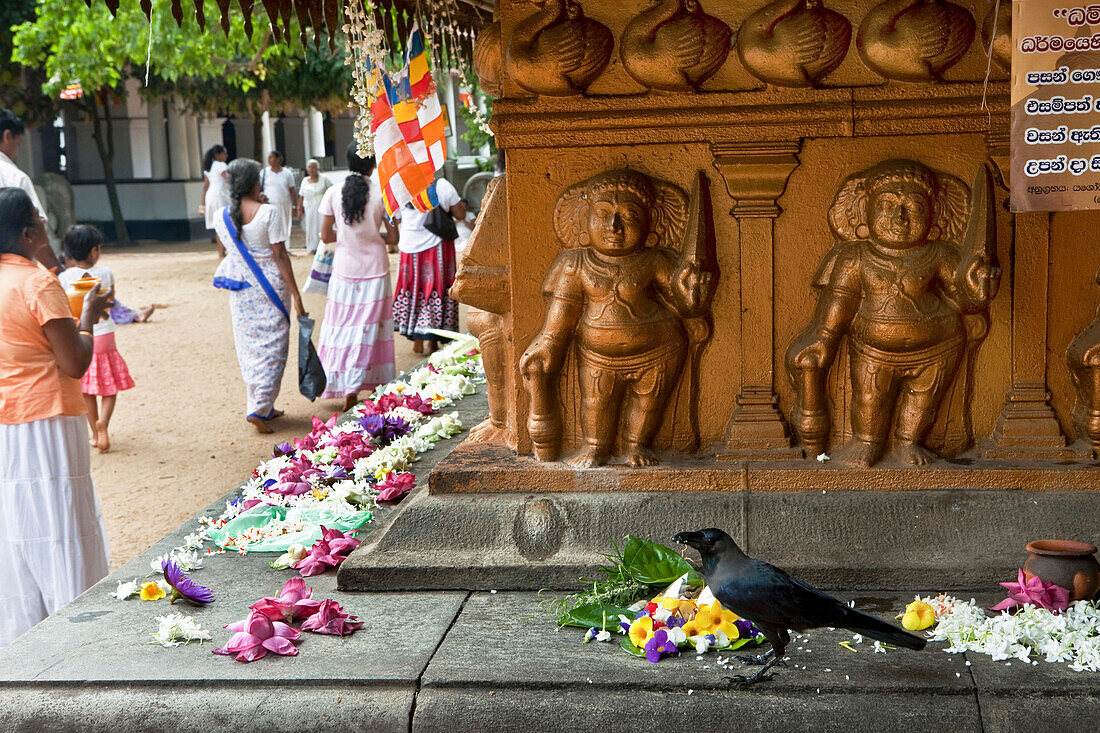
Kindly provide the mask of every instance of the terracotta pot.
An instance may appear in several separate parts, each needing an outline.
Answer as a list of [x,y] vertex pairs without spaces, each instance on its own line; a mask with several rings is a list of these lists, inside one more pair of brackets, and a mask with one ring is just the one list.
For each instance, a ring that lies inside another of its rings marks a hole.
[[1027,544],[1026,548],[1030,554],[1023,567],[1026,578],[1037,576],[1043,581],[1056,584],[1069,590],[1071,601],[1091,599],[1100,589],[1100,564],[1094,556],[1097,552],[1097,547],[1089,543],[1067,540],[1037,540]]

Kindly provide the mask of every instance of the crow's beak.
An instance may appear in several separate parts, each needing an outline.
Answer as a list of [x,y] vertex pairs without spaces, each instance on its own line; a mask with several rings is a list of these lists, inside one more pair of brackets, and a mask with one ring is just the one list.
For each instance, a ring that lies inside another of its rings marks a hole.
[[695,531],[687,531],[677,533],[672,538],[674,542],[681,544],[685,544],[700,550],[705,544],[705,537],[701,532]]

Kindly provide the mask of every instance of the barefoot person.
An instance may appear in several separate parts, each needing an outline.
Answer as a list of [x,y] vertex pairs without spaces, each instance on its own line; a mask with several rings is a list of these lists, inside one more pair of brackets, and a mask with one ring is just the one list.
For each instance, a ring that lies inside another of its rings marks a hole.
[[307,251],[311,253],[316,252],[321,241],[321,216],[319,212],[319,207],[325,193],[333,184],[329,178],[320,173],[319,162],[315,159],[311,159],[307,162],[306,175],[300,186],[297,207],[297,216],[301,222],[305,234]]
[[[109,313],[104,319],[97,321],[93,329],[94,339],[94,355],[91,363],[81,380],[81,388],[88,411],[88,421],[92,431],[91,445],[98,448],[101,454],[110,450],[109,426],[116,402],[118,392],[133,388],[134,384],[125,361],[116,348],[115,337],[117,325]],[[99,280],[101,289],[113,293],[115,289],[113,271],[99,263],[104,236],[94,227],[89,225],[74,225],[65,233],[63,245],[65,252],[74,264],[59,275],[59,282],[68,290],[75,281],[87,276]]]
[[299,316],[305,313],[286,247],[289,231],[287,221],[272,205],[261,202],[260,168],[257,162],[246,159],[236,159],[228,167],[228,180],[231,204],[218,212],[215,221],[217,234],[226,243],[227,253],[215,272],[214,287],[230,290],[230,307],[238,360],[247,391],[247,420],[261,433],[273,432],[267,421],[284,414],[274,408],[286,363],[289,343],[288,299]]
[[383,205],[379,188],[370,181],[376,159],[358,157],[354,141],[347,150],[349,173],[341,187],[328,189],[320,204],[322,240],[328,245],[336,243],[318,349],[327,379],[327,387],[321,398],[345,398],[345,411],[357,403],[359,392],[391,381],[395,375],[392,312],[390,306],[390,280],[387,244],[399,241],[396,226],[383,224]]
[[35,253],[48,244],[45,226],[28,194],[18,188],[0,188],[0,558],[0,648],[67,603],[109,572],[105,531],[90,472],[90,458],[79,379],[93,358],[93,326],[106,309],[109,295],[95,286],[85,297],[79,323],[73,318],[68,299],[57,278],[34,262]]
[[[456,270],[456,259],[454,239],[444,240],[427,229],[428,213],[417,211],[410,203],[394,214],[401,220],[399,248],[400,254],[398,278],[393,305],[393,315],[396,329],[400,334],[413,341],[413,352],[422,354],[427,341],[429,353],[437,348],[438,337],[428,332],[433,329],[457,331],[459,320],[458,303],[449,296],[449,289],[454,281]],[[466,206],[455,188],[445,179],[439,179],[435,184],[440,208],[449,213],[456,222],[465,222]]]

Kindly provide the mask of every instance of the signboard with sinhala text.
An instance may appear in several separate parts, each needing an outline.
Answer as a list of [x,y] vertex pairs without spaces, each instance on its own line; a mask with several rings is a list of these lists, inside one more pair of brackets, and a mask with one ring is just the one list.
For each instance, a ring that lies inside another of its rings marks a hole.
[[1055,211],[1100,209],[1100,3],[1086,4],[1056,0],[1013,0],[1013,34],[1011,116],[1011,207],[1013,211]]

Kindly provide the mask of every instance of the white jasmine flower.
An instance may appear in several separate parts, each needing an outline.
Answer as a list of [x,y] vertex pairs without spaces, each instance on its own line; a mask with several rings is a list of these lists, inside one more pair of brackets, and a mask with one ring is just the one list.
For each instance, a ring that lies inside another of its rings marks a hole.
[[208,640],[212,638],[211,634],[199,626],[192,617],[177,612],[166,616],[155,617],[159,627],[152,635],[153,639],[152,643],[159,643],[166,648],[185,644],[194,640]]
[[139,593],[139,585],[136,579],[128,582],[122,581],[118,581],[118,586],[115,592],[108,594],[119,600],[125,600]]

